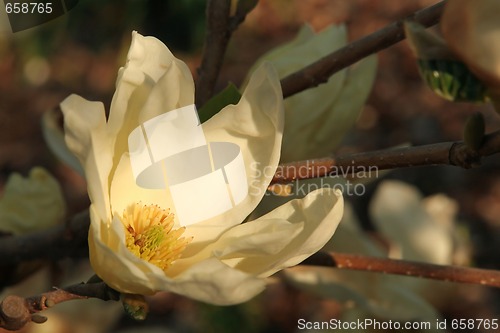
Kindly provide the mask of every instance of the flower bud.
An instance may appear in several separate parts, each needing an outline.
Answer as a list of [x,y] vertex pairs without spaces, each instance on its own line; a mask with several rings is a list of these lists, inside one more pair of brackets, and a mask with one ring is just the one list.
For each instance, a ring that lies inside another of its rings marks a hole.
[[29,177],[25,178],[16,173],[12,174],[9,178],[5,187],[4,195],[0,200],[0,230],[16,234],[21,234],[43,229],[54,225],[61,222],[64,217],[66,208],[65,203],[59,183],[44,169],[40,167],[36,167],[31,170]]

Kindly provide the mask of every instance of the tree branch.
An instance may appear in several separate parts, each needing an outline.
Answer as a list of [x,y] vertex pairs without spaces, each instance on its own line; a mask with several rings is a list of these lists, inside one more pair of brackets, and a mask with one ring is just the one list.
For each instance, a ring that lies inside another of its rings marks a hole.
[[88,231],[90,223],[89,212],[87,210],[75,215],[66,225],[60,225],[38,232],[17,236],[3,237],[0,243],[0,268],[12,264],[16,264],[23,261],[38,259],[50,259],[55,260],[74,255],[79,255],[82,248],[88,251],[87,242]]
[[367,271],[388,274],[392,274],[409,276],[432,279],[451,282],[477,284],[500,288],[500,271],[474,268],[453,266],[447,266],[425,263],[359,255],[351,254],[329,252],[317,252],[300,264],[302,265],[332,267],[340,269]]
[[55,305],[66,301],[78,299],[98,298],[104,300],[119,300],[119,293],[110,288],[103,282],[82,284],[75,285],[62,289],[56,289],[39,295],[26,298],[22,298],[14,295],[8,296],[0,303],[0,327],[9,330],[18,330],[22,328],[31,321],[39,323],[45,322],[47,318],[35,314],[47,309]]
[[446,1],[442,1],[434,5],[419,11],[401,20],[395,22],[371,34],[351,43],[308,66],[282,79],[281,84],[284,98],[288,97],[305,90],[319,85],[328,81],[329,77],[341,70],[372,54],[382,50],[404,39],[403,21],[410,20],[417,22],[426,27],[429,27],[438,23]]
[[286,183],[299,180],[330,176],[355,176],[357,172],[362,172],[428,165],[453,165],[468,169],[479,165],[481,157],[495,154],[500,152],[500,131],[496,131],[484,137],[483,143],[480,149],[476,151],[472,149],[462,141],[440,143],[420,146],[388,149],[340,156],[333,158],[328,158],[308,160],[279,165],[271,183]]
[[206,17],[207,21],[206,26],[206,34],[203,54],[201,64],[198,70],[198,79],[196,85],[195,98],[197,107],[201,108],[212,96],[223,61],[227,46],[229,42],[231,35],[244,20],[247,14],[254,8],[258,1],[256,0],[248,0],[238,1],[235,15],[230,18],[231,0],[207,0]]

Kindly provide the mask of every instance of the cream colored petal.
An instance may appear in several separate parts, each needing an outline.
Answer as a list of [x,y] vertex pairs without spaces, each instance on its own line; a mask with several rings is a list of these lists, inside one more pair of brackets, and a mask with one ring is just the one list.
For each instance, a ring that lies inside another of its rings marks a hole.
[[445,225],[436,222],[425,210],[422,204],[422,198],[417,189],[404,183],[395,181],[386,181],[379,186],[370,206],[370,213],[377,228],[393,243],[401,247],[401,255],[404,259],[430,262],[438,264],[451,264],[453,249],[453,240],[449,230]]
[[[285,137],[290,133],[295,133],[317,120],[325,111],[330,109],[331,104],[339,95],[345,79],[346,70],[342,70],[329,78],[327,82],[313,89],[309,89],[290,97],[285,100],[286,120]],[[277,68],[280,78],[283,78],[290,74],[299,70],[344,46],[347,42],[347,34],[344,26],[330,26],[317,34],[309,40],[293,50],[290,50],[287,55],[280,59],[275,59]]]
[[[140,202],[145,205],[155,204],[159,206],[163,209],[169,209],[175,214],[175,208],[170,194],[168,189],[156,190],[143,188],[137,185],[132,170],[130,158],[129,154],[123,154],[113,175],[113,179],[111,183],[110,192],[110,198],[112,213],[121,215],[123,212],[129,205]],[[178,220],[176,225],[180,225]]]
[[322,122],[332,125],[320,128],[315,139],[318,143],[318,147],[324,147],[320,154],[326,154],[331,152],[340,142],[348,130],[350,130],[358,118],[369,95],[375,78],[377,65],[377,56],[370,56],[355,64],[349,67],[343,87],[333,105],[330,112],[325,113],[325,116],[320,118]]
[[[163,76],[167,76],[165,80],[167,84],[164,88],[163,94],[182,95],[194,95],[194,86],[190,72],[187,66],[181,61],[173,56],[169,49],[159,40],[154,37],[145,37],[133,31],[131,46],[127,58],[127,62],[125,67],[121,68],[118,77],[116,91],[113,97],[109,119],[110,131],[114,133],[120,131],[123,127],[123,123],[132,118],[136,120],[141,107],[141,102],[133,103],[135,107],[131,108],[129,104],[133,94],[138,87],[146,84],[151,87],[155,85]],[[156,114],[160,114],[170,110],[156,110]],[[144,104],[144,96],[136,96],[140,98]],[[148,91],[143,94],[147,97]]]
[[[363,107],[370,92],[375,78],[377,61],[375,56],[371,56],[350,67],[343,77],[342,85],[336,95],[330,95],[328,90],[321,91],[316,88],[304,92],[304,98],[308,99],[309,106],[304,105],[299,108],[299,104],[293,102],[293,108],[289,108],[285,103],[286,113],[286,124],[283,142],[283,161],[287,162],[330,155],[355,123],[363,109]],[[300,118],[293,119],[289,111],[299,117],[311,109],[322,111],[309,125],[297,129],[288,127],[289,123],[303,123]],[[331,78],[336,78],[337,74]]]
[[104,107],[102,103],[89,101],[77,95],[71,95],[64,100],[60,105],[64,115],[65,140],[68,147],[77,157],[84,169],[88,188],[89,196],[92,202],[99,211],[100,216],[109,220],[111,216],[109,209],[108,176],[112,165],[111,142],[106,130],[106,121]]
[[117,82],[117,88],[112,100],[108,126],[110,135],[113,139],[113,163],[114,167],[110,174],[110,179],[114,178],[114,171],[123,154],[128,151],[128,137],[134,129],[144,122],[156,116],[180,107],[193,104],[194,98],[194,83],[190,72],[185,63],[175,57],[163,43],[154,37],[144,37],[134,31],[126,66],[120,70]]
[[229,305],[241,303],[247,301],[264,290],[265,286],[265,280],[245,273],[230,267],[215,258],[210,258],[196,264],[182,274],[178,276],[165,286],[165,290],[173,292],[211,304],[222,305]]
[[152,294],[157,291],[159,286],[156,285],[154,281],[157,275],[164,277],[165,275],[161,269],[149,263],[134,256],[125,246],[124,231],[122,222],[116,216],[113,220],[111,224],[101,223],[97,223],[93,207],[91,206],[91,214],[92,221],[89,233],[89,255],[91,264],[96,274],[106,282],[111,287],[121,292],[141,294]]
[[122,223],[116,216],[109,227],[103,224],[99,226],[92,224],[89,236],[89,251],[92,266],[96,273],[111,287],[121,292],[143,294],[152,294],[158,291],[170,291],[213,304],[225,305],[243,302],[254,296],[264,289],[264,281],[240,271],[233,269],[213,257],[203,261],[197,262],[182,273],[174,278],[169,277],[159,268],[134,256],[125,246],[124,232]]
[[52,152],[64,163],[77,172],[84,177],[84,171],[82,166],[77,158],[69,149],[66,144],[64,137],[64,133],[58,124],[56,110],[51,110],[44,113],[42,120],[42,128],[43,134],[45,141]]
[[191,226],[186,231],[186,236],[193,236],[200,241],[211,240],[218,236],[221,231],[242,222],[257,205],[264,195],[277,167],[279,161],[283,126],[283,109],[281,87],[276,73],[270,64],[264,64],[256,70],[237,105],[228,105],[203,125],[206,138],[208,142],[231,142],[239,145],[244,160],[249,192],[247,197],[234,208],[218,216]]
[[284,268],[296,265],[308,257],[322,248],[333,235],[341,219],[343,211],[343,200],[341,192],[331,189],[321,189],[308,194],[305,198],[291,201],[270,212],[259,219],[264,221],[268,220],[283,219],[293,224],[303,224],[305,228],[292,239],[282,239],[281,242],[287,244],[278,253],[267,255],[244,257],[236,264],[235,268],[247,272],[258,275],[263,277],[268,276]]
[[[257,61],[253,68],[255,68],[265,61],[271,62],[276,69],[280,79],[308,65],[345,45],[347,41],[346,30],[344,26],[331,26],[315,34],[309,25],[304,25],[297,36],[292,42],[279,46],[263,56]],[[282,161],[290,161],[303,158],[294,151],[299,148],[291,144],[293,137],[299,136],[306,127],[318,119],[325,111],[330,109],[332,103],[339,93],[344,82],[346,71],[341,71],[330,78],[328,82],[317,87],[300,93],[285,100],[286,119],[285,132],[282,154]]]
[[273,255],[279,253],[288,243],[283,241],[284,239],[291,240],[304,230],[304,223],[291,223],[285,220],[277,219],[264,219],[249,222],[236,226],[223,234],[220,240],[228,243],[221,247],[218,241],[216,245],[213,254],[220,259],[224,260],[237,258],[238,259],[250,257]]
[[[268,219],[253,221],[237,225],[224,232],[219,238],[214,241],[197,245],[196,247],[203,245],[202,251],[193,254],[192,244],[184,251],[184,255],[182,259],[177,260],[169,271],[169,275],[177,275],[195,263],[206,259],[215,256],[220,260],[224,260],[229,266],[234,266],[241,258],[259,256],[259,257],[276,254],[283,250],[290,240],[296,237],[304,228],[304,223],[291,223],[282,219]],[[230,264],[229,259],[235,259]]]
[[[321,115],[330,110],[333,102],[339,94],[344,83],[346,71],[344,70],[329,78],[328,82],[317,87],[300,93],[286,99],[285,103],[286,117],[282,153],[282,161],[287,162],[306,158],[301,147],[311,147],[303,144],[307,139],[303,134],[310,126],[312,131],[316,131],[320,125],[313,125]],[[282,78],[308,65],[345,45],[347,41],[347,34],[344,26],[331,26],[315,34],[309,26],[305,25],[295,40],[287,44],[278,47],[262,57],[257,63],[264,61],[270,61],[276,68],[281,79]],[[297,145],[295,140],[299,140],[301,144]]]
[[147,262],[136,257],[125,248],[125,243],[122,222],[115,218],[111,226],[92,224],[89,234],[89,253],[92,266],[96,273],[111,287],[121,292],[143,294],[152,294],[158,291],[169,291],[212,304],[225,305],[244,302],[262,291],[265,285],[265,281],[229,267],[216,258],[211,258],[196,263],[174,278],[170,278],[159,268]]
[[193,79],[186,64],[177,58],[173,58],[170,65],[163,75],[159,78],[145,104],[141,111],[139,119],[140,124],[156,116],[175,109],[194,104],[194,84]]
[[40,167],[35,167],[30,172],[29,177],[25,178],[16,173],[10,175],[5,186],[3,195],[0,199],[0,231],[16,234],[21,234],[44,229],[62,222],[66,211],[66,204],[59,183],[44,169]]

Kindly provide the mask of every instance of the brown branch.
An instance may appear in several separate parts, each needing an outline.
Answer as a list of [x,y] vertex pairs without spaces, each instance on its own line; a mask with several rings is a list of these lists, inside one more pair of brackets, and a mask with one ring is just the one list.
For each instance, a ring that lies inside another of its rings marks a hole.
[[50,259],[55,260],[74,255],[81,255],[81,249],[88,251],[87,244],[87,238],[90,221],[88,212],[87,210],[75,215],[66,225],[60,225],[38,232],[17,236],[3,237],[0,243],[0,268],[12,264],[16,264],[23,261],[38,259]]
[[341,269],[367,271],[380,273],[401,275],[432,279],[451,282],[477,284],[500,288],[500,271],[475,268],[452,266],[447,266],[425,263],[399,260],[351,254],[337,253],[317,252],[300,264],[305,265],[332,267]]
[[384,150],[337,156],[333,158],[327,158],[295,162],[279,165],[271,184],[291,182],[297,180],[331,176],[355,176],[357,172],[362,172],[428,165],[451,165],[466,168],[471,168],[479,165],[481,157],[495,154],[500,152],[500,130],[484,136],[483,144],[479,150],[474,150],[461,141],[440,143],[420,146],[389,149]]
[[438,23],[444,7],[445,1],[442,1],[434,5],[419,11],[401,20],[395,22],[371,34],[351,43],[308,66],[282,79],[281,84],[284,98],[289,97],[297,93],[319,85],[328,81],[329,77],[341,70],[368,56],[384,49],[404,39],[403,21],[410,20],[417,22],[426,27],[432,26]]
[[248,0],[238,1],[235,15],[230,17],[231,0],[208,0],[206,11],[206,34],[203,54],[201,64],[198,70],[198,79],[196,85],[195,98],[197,107],[200,108],[210,99],[213,94],[216,82],[221,68],[228,43],[232,34],[243,21],[248,13],[254,8],[258,1],[256,0]]
[[58,289],[35,296],[24,298],[15,295],[7,296],[0,304],[0,327],[9,330],[18,330],[22,328],[31,321],[39,323],[45,322],[46,318],[35,313],[45,310],[55,305],[66,301],[78,299],[97,298],[104,300],[119,300],[119,293],[110,288],[103,282],[98,283],[83,283],[75,285],[62,289]]

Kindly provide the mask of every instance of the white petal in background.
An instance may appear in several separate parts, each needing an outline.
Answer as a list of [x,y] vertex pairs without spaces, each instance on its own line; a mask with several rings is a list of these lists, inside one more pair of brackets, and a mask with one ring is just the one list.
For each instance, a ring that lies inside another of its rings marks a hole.
[[[361,272],[323,268],[297,267],[283,271],[283,276],[293,285],[322,297],[334,299],[345,305],[342,317],[345,321],[355,318],[372,318],[402,320],[418,319],[435,321],[440,315],[434,306],[440,306],[452,301],[450,297],[457,285],[439,281],[409,277],[393,276],[367,272]],[[451,199],[438,195],[423,199],[417,189],[402,182],[386,181],[381,184],[371,204],[372,219],[381,227],[381,235],[390,241],[390,253],[398,252],[406,260],[405,253],[421,261],[451,264],[456,251],[462,251],[459,243],[455,243],[456,237],[453,231],[456,226],[455,215],[457,207]],[[375,256],[386,256],[387,250],[362,230],[350,206],[346,204],[342,220],[336,233],[322,250]],[[435,243],[425,241],[428,230],[435,230],[434,241],[439,242],[437,255],[426,249]]]
[[5,186],[3,197],[0,198],[0,231],[16,234],[21,234],[45,229],[56,224],[62,223],[66,212],[66,205],[61,188],[57,180],[44,169],[40,167],[35,167],[30,172],[29,176],[25,178],[16,173],[11,174]]

